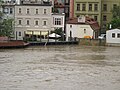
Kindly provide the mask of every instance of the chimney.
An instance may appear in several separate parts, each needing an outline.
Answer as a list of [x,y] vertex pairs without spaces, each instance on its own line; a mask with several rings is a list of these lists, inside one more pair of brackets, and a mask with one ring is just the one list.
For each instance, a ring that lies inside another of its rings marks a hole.
[[70,14],[69,12],[70,16],[69,18],[74,18],[74,0],[70,0]]

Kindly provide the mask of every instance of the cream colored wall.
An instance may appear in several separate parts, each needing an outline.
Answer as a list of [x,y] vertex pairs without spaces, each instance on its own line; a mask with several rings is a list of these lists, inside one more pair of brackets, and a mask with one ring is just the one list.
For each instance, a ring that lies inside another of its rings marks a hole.
[[[93,29],[89,26],[91,25],[83,25],[77,24],[79,25],[75,24],[67,24],[66,27],[66,39],[67,41],[69,36],[70,38],[70,32],[71,30],[72,34],[73,39],[75,37],[80,38],[84,38],[84,36],[90,36],[92,39],[93,35]],[[84,33],[84,29],[86,29],[86,33]],[[70,25],[72,25],[72,28],[70,28]]]
[[[15,35],[17,31],[18,32],[21,32],[22,34],[22,36],[19,36],[16,38],[21,40],[21,37],[24,37],[24,32],[29,30],[34,31],[50,31],[52,26],[51,19],[51,14],[52,16],[51,10],[51,6],[15,6],[15,32],[16,30]],[[26,9],[29,8],[30,12],[30,14],[26,14]],[[20,25],[18,24],[18,20],[22,20],[22,25]],[[46,21],[47,21],[47,25],[45,26],[43,26],[43,22]],[[20,7],[22,12],[20,15],[18,12],[18,11]],[[39,25],[36,26],[35,23],[36,19],[38,21]],[[28,19],[30,22],[30,23],[28,26],[26,23]],[[36,9],[38,9],[39,13],[38,11],[38,14],[35,14]],[[42,13],[44,12],[44,9],[48,10],[45,12],[47,12],[46,14]]]

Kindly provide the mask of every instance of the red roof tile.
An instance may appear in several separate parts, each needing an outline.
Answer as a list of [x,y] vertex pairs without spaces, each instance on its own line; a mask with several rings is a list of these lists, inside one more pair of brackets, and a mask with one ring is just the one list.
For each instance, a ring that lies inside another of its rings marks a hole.
[[90,25],[93,30],[99,30],[100,28],[100,27],[97,21],[96,22],[93,18],[87,17],[85,17],[85,22],[78,22],[78,18],[72,18],[67,21],[67,24],[80,24],[84,25],[82,24],[89,25]]

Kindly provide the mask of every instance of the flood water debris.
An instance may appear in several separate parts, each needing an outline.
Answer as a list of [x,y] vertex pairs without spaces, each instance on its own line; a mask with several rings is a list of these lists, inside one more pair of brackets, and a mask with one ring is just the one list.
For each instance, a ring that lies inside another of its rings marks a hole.
[[23,49],[15,49],[11,50],[3,49],[0,50],[0,90],[119,90],[120,88],[120,48],[118,47],[105,47],[95,46],[97,47],[89,46],[84,46],[72,45],[68,46],[64,45],[66,46],[46,46],[48,47],[39,46],[31,47]]

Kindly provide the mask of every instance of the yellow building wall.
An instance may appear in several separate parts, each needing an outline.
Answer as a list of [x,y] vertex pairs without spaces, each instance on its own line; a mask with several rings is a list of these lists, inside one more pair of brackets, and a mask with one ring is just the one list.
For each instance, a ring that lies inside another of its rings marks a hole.
[[[91,17],[94,18],[94,16],[97,16],[97,20],[98,22],[101,26],[101,28],[106,28],[107,24],[112,20],[112,12],[111,12],[113,8],[113,5],[116,4],[118,6],[120,6],[120,0],[74,0],[74,17],[76,17],[80,15],[86,15]],[[93,10],[95,2],[96,3],[98,4],[98,11],[95,11]],[[82,5],[83,3],[86,4],[86,11],[82,11]],[[91,3],[93,7],[92,10],[92,11],[87,10],[89,9],[89,3]],[[107,4],[107,11],[103,11],[103,8],[104,4]],[[80,11],[77,11],[77,4],[80,4]],[[105,16],[106,14],[106,21],[103,20],[103,16]]]

